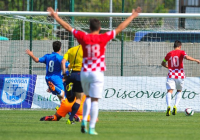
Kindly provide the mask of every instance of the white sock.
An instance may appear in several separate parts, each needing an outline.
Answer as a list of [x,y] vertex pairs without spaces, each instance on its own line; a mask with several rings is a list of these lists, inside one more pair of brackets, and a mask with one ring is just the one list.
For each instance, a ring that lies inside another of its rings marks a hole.
[[98,101],[94,101],[91,103],[91,107],[90,118],[90,123],[89,127],[91,128],[95,128],[95,126],[98,115],[99,110],[98,105]]
[[88,98],[88,96],[85,100],[83,108],[83,120],[86,121],[87,121],[88,116],[90,112],[91,106],[91,98]]
[[182,94],[181,93],[183,92],[177,92],[175,100],[175,106],[177,107],[180,101]]
[[171,93],[169,91],[166,95],[166,99],[167,107],[170,106],[171,102]]

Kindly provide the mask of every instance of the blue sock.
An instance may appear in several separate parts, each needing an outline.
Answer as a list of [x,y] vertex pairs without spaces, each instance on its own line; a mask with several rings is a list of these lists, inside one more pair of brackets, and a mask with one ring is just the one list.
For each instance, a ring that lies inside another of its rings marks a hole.
[[71,121],[73,121],[73,118],[77,112],[80,106],[80,104],[76,103],[74,103],[72,107],[72,111],[70,116],[69,119]]

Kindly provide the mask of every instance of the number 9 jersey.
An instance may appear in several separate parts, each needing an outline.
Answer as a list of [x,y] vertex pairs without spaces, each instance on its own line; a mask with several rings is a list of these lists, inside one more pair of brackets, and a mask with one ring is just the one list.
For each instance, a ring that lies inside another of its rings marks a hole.
[[184,57],[188,54],[184,53],[186,52],[182,50],[173,50],[169,52],[166,56],[164,60],[164,62],[168,61],[168,70],[169,68],[168,78],[183,79],[185,78],[185,75],[183,67],[183,61]]
[[83,58],[82,67],[82,71],[86,72],[87,71],[104,71],[106,70],[105,59],[105,52],[107,43],[112,39],[115,38],[116,32],[115,34],[115,30],[111,31],[101,34],[90,34],[80,31],[74,29],[73,28],[72,33],[74,36],[82,46],[83,52]]

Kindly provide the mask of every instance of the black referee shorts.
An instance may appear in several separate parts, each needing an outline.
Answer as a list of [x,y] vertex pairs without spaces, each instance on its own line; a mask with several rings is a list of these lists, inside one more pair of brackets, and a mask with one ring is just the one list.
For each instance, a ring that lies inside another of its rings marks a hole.
[[66,81],[66,85],[68,85],[71,81],[73,84],[72,91],[75,92],[83,92],[83,90],[81,84],[80,75],[80,71],[72,71],[71,76],[68,76]]

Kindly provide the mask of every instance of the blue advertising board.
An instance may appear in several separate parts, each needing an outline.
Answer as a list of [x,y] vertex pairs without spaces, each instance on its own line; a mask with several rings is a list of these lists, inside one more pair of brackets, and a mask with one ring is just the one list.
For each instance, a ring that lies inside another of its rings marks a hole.
[[32,75],[24,74],[26,75],[20,74],[0,74],[0,108],[31,108],[35,87],[37,75]]

